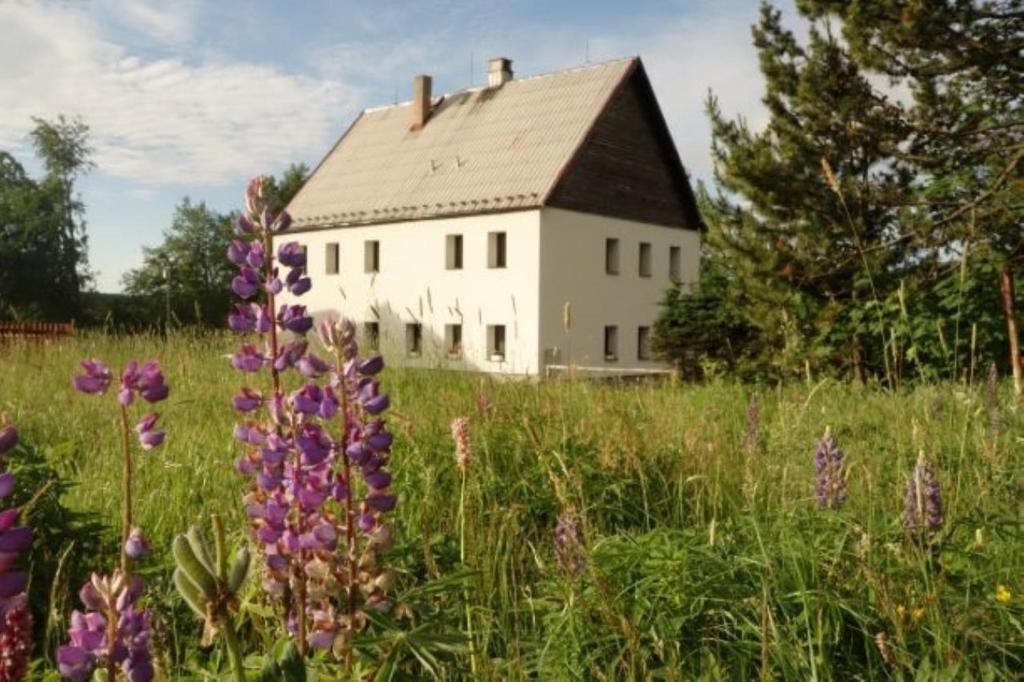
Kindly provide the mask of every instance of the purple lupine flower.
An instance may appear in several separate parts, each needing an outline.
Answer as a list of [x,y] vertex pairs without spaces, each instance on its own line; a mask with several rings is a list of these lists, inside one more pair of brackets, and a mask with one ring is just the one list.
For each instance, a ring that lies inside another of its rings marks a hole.
[[281,245],[278,250],[278,261],[281,265],[292,268],[303,268],[306,264],[306,254],[301,245],[297,242],[292,241]]
[[145,538],[140,528],[133,526],[125,544],[125,552],[130,559],[136,560],[148,553],[151,548],[149,541]]
[[939,483],[932,465],[922,450],[917,460],[912,475],[905,488],[904,509],[902,519],[908,535],[917,544],[928,546],[943,525],[943,508]]
[[236,295],[244,299],[250,298],[257,290],[260,285],[260,277],[255,270],[246,266],[241,269],[240,274],[233,278],[232,283],[232,289]]
[[557,565],[560,571],[568,577],[577,577],[582,574],[586,567],[585,548],[583,536],[577,516],[572,509],[567,509],[559,515],[556,523],[554,535],[554,545]]
[[825,434],[817,446],[815,453],[815,465],[817,477],[816,495],[821,508],[838,509],[847,500],[846,487],[845,456],[842,450],[838,448],[830,428],[826,428]]
[[[148,611],[137,611],[133,605],[142,592],[142,582],[136,575],[126,581],[120,571],[115,571],[111,578],[94,574],[80,593],[87,612],[74,610],[68,632],[70,644],[60,647],[57,652],[58,666],[62,675],[71,680],[86,680],[94,669],[113,663],[132,682],[147,682],[154,677],[150,648],[151,630],[151,617]],[[112,620],[117,623],[113,629],[114,641],[108,641],[111,633],[107,623]]]
[[250,412],[261,406],[263,402],[262,394],[258,391],[249,387],[243,387],[238,395],[233,398],[233,405],[235,409],[241,412]]
[[243,344],[239,353],[232,356],[231,361],[233,366],[241,371],[248,372],[257,372],[266,364],[267,360],[265,356],[252,344]]
[[305,306],[295,305],[282,305],[278,313],[278,324],[284,329],[299,334],[304,334],[312,328],[313,324],[312,318],[307,315]]
[[311,289],[311,281],[310,277],[292,276],[296,273],[300,273],[300,270],[296,269],[291,271],[286,279],[286,283],[291,294],[297,297],[302,295]]
[[150,450],[156,448],[164,442],[166,436],[165,432],[155,429],[156,422],[159,418],[159,413],[149,413],[142,418],[136,426],[136,429],[141,447],[145,450]]
[[237,240],[232,241],[227,250],[227,259],[236,265],[241,266],[247,263],[247,259],[250,253],[250,243]]
[[[21,679],[26,672],[32,645],[32,622],[26,591],[28,576],[25,572],[11,570],[19,556],[30,545],[32,538],[32,529],[25,527],[13,527],[19,516],[18,508],[10,508],[0,512],[0,682]],[[12,450],[19,440],[17,430],[4,415],[0,419],[0,457]],[[13,491],[14,477],[9,472],[4,474],[0,483],[0,498],[6,497]]]
[[73,385],[78,391],[89,394],[96,394],[105,393],[109,386],[112,380],[112,373],[103,363],[97,360],[81,360],[80,365],[85,372],[85,374],[73,378]]
[[251,234],[255,232],[256,226],[249,216],[242,214],[238,214],[235,219],[234,224],[237,235],[243,236]]

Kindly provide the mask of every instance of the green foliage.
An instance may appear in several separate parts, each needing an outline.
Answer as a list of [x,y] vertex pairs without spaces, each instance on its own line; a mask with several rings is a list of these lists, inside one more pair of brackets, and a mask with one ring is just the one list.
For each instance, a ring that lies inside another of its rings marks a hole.
[[727,275],[706,267],[693,291],[681,283],[667,289],[660,304],[661,311],[654,327],[652,350],[660,357],[677,364],[686,378],[701,378],[710,365],[745,377],[752,370],[760,340],[756,329],[746,322],[735,302],[730,299],[730,283]]
[[[781,14],[766,3],[752,32],[765,82],[766,126],[757,130],[723,115],[713,95],[708,101],[718,195],[701,194],[709,271],[729,274],[712,285],[758,338],[754,367],[762,377],[828,375],[881,380],[891,387],[909,378],[957,378],[970,363],[972,346],[983,359],[1007,367],[1005,326],[998,297],[998,270],[1008,268],[1011,275],[1024,260],[1024,160],[1019,39],[1024,23],[1017,1],[930,0],[922,3],[803,0],[797,6],[810,24],[805,43],[783,26]],[[707,337],[707,319],[693,312],[694,299],[669,295],[664,321],[681,338]],[[719,362],[722,350],[747,339],[747,328],[735,339],[723,328],[717,342],[702,338],[707,362]],[[868,77],[880,71],[889,78],[887,85]],[[671,358],[683,357],[679,345],[667,349]]]
[[[231,306],[230,284],[238,269],[224,257],[228,246],[235,237],[233,226],[234,215],[220,213],[209,208],[204,202],[194,203],[187,196],[177,206],[169,229],[164,232],[164,240],[159,246],[143,249],[143,264],[124,276],[125,291],[134,298],[124,301],[128,308],[114,307],[111,314],[115,327],[119,319],[130,326],[139,315],[132,310],[137,307],[144,307],[149,325],[156,326],[157,320],[171,325],[186,324],[212,327],[223,325]],[[286,203],[299,190],[308,172],[305,166],[292,164],[273,184],[271,189],[278,203]],[[96,320],[105,321],[105,315]]]
[[36,118],[32,136],[36,153],[47,173],[38,180],[29,177],[20,163],[7,152],[0,151],[0,263],[0,318],[35,319],[55,321],[80,320],[79,295],[89,280],[83,206],[74,193],[74,183],[78,176],[91,168],[87,126],[78,119],[68,120],[61,116],[54,122]]
[[[469,679],[469,645],[478,656],[478,679],[752,679],[764,675],[780,679],[913,679],[919,670],[957,671],[961,679],[1012,678],[1024,663],[1023,539],[1020,521],[1023,415],[1004,381],[993,400],[996,429],[978,384],[919,382],[910,389],[880,391],[828,380],[762,390],[757,455],[746,455],[748,387],[721,380],[704,385],[499,382],[478,375],[388,368],[386,379],[400,423],[393,455],[395,486],[403,498],[396,515],[396,544],[385,559],[396,570],[393,609],[356,640],[362,679]],[[238,341],[230,336],[113,337],[86,334],[54,345],[12,344],[0,356],[0,403],[20,426],[25,443],[67,443],[39,454],[72,485],[59,496],[63,507],[119,527],[120,500],[117,431],[93,427],[110,416],[104,407],[64,388],[80,357],[104,357],[113,365],[155,350],[174,391],[161,410],[169,435],[164,447],[137,460],[135,520],[152,542],[145,606],[154,610],[161,667],[170,679],[206,679],[229,670],[224,647],[198,648],[202,626],[172,586],[174,536],[218,512],[240,542],[246,525],[241,498],[246,482],[234,471],[233,413],[224,407],[224,388],[238,377],[222,358]],[[934,558],[921,557],[906,544],[899,519],[907,476],[922,448],[935,463],[948,518]],[[236,623],[249,677],[284,654],[277,647],[281,612],[261,595],[256,557],[252,578],[240,589]],[[840,513],[819,513],[814,497],[813,448],[827,424],[847,455],[849,501]],[[552,535],[557,516],[568,505],[580,513],[588,567],[581,578],[565,578],[556,567]],[[457,505],[461,485],[449,429],[452,416],[469,415],[474,453],[466,478],[466,562],[459,560]],[[51,637],[61,639],[78,585],[68,577],[69,596],[54,607]],[[306,661],[309,678],[349,679],[320,653]],[[119,552],[111,532],[102,557],[74,558],[76,570],[112,562]],[[75,532],[60,530],[66,537],[38,548],[59,557]],[[473,618],[473,641],[464,634],[466,606]],[[1013,595],[1006,603],[995,599],[1000,584]],[[883,632],[889,663],[875,639]]]

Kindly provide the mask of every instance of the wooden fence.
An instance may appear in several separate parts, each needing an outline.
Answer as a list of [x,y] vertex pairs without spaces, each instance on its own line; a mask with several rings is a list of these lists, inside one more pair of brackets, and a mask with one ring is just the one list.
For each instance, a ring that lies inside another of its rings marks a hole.
[[0,321],[0,341],[19,339],[38,340],[47,342],[74,335],[76,325],[72,322],[66,323],[44,322]]

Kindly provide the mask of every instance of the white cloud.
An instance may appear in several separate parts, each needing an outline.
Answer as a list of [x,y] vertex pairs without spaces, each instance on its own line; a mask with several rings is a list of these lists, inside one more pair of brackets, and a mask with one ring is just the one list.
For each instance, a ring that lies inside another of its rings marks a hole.
[[[179,58],[144,58],[130,52],[124,46],[105,37],[92,5],[0,4],[0,91],[4,105],[0,110],[0,148],[23,149],[33,115],[79,114],[90,125],[96,164],[102,173],[144,184],[171,183],[199,185],[229,182],[258,170],[278,168],[291,161],[318,155],[354,112],[361,90],[337,80],[325,80],[289,73],[273,66],[213,57],[194,65]],[[139,6],[126,19],[145,30],[161,31],[170,38],[183,39],[192,28],[187,20],[169,21],[170,14],[151,6]]]

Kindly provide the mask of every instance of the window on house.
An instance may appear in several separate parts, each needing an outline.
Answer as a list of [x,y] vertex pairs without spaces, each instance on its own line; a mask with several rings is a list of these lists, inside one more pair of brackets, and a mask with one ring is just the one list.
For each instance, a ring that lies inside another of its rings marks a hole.
[[453,270],[458,270],[463,268],[463,236],[460,234],[452,234],[446,236],[446,269]]
[[372,350],[379,350],[380,332],[379,323],[375,321],[364,322],[363,328],[365,344]]
[[488,267],[493,268],[506,268],[506,232],[491,232],[488,236]]
[[619,240],[614,238],[607,238],[605,246],[605,269],[607,274],[615,275],[619,275]]
[[326,274],[338,274],[339,270],[339,247],[338,243],[327,243],[326,245],[325,264],[326,262],[325,269]]
[[650,327],[646,326],[638,326],[637,345],[637,360],[646,361],[651,359],[650,342]]
[[651,277],[651,243],[640,242],[639,247],[639,253],[638,272],[640,277]]
[[487,343],[489,359],[493,361],[504,361],[506,353],[506,327],[503,325],[488,325],[487,330]]
[[681,248],[678,246],[671,246],[669,252],[669,275],[672,280],[677,281],[681,280]]
[[378,240],[368,240],[364,242],[364,271],[368,273],[376,273],[380,271],[380,249]]
[[617,326],[612,325],[604,327],[604,350],[605,360],[611,362],[618,360],[618,330]]
[[458,357],[462,356],[462,324],[448,324],[445,328],[445,347],[450,357]]
[[422,324],[418,323],[408,323],[406,326],[406,345],[407,355],[411,357],[420,357],[422,349]]

